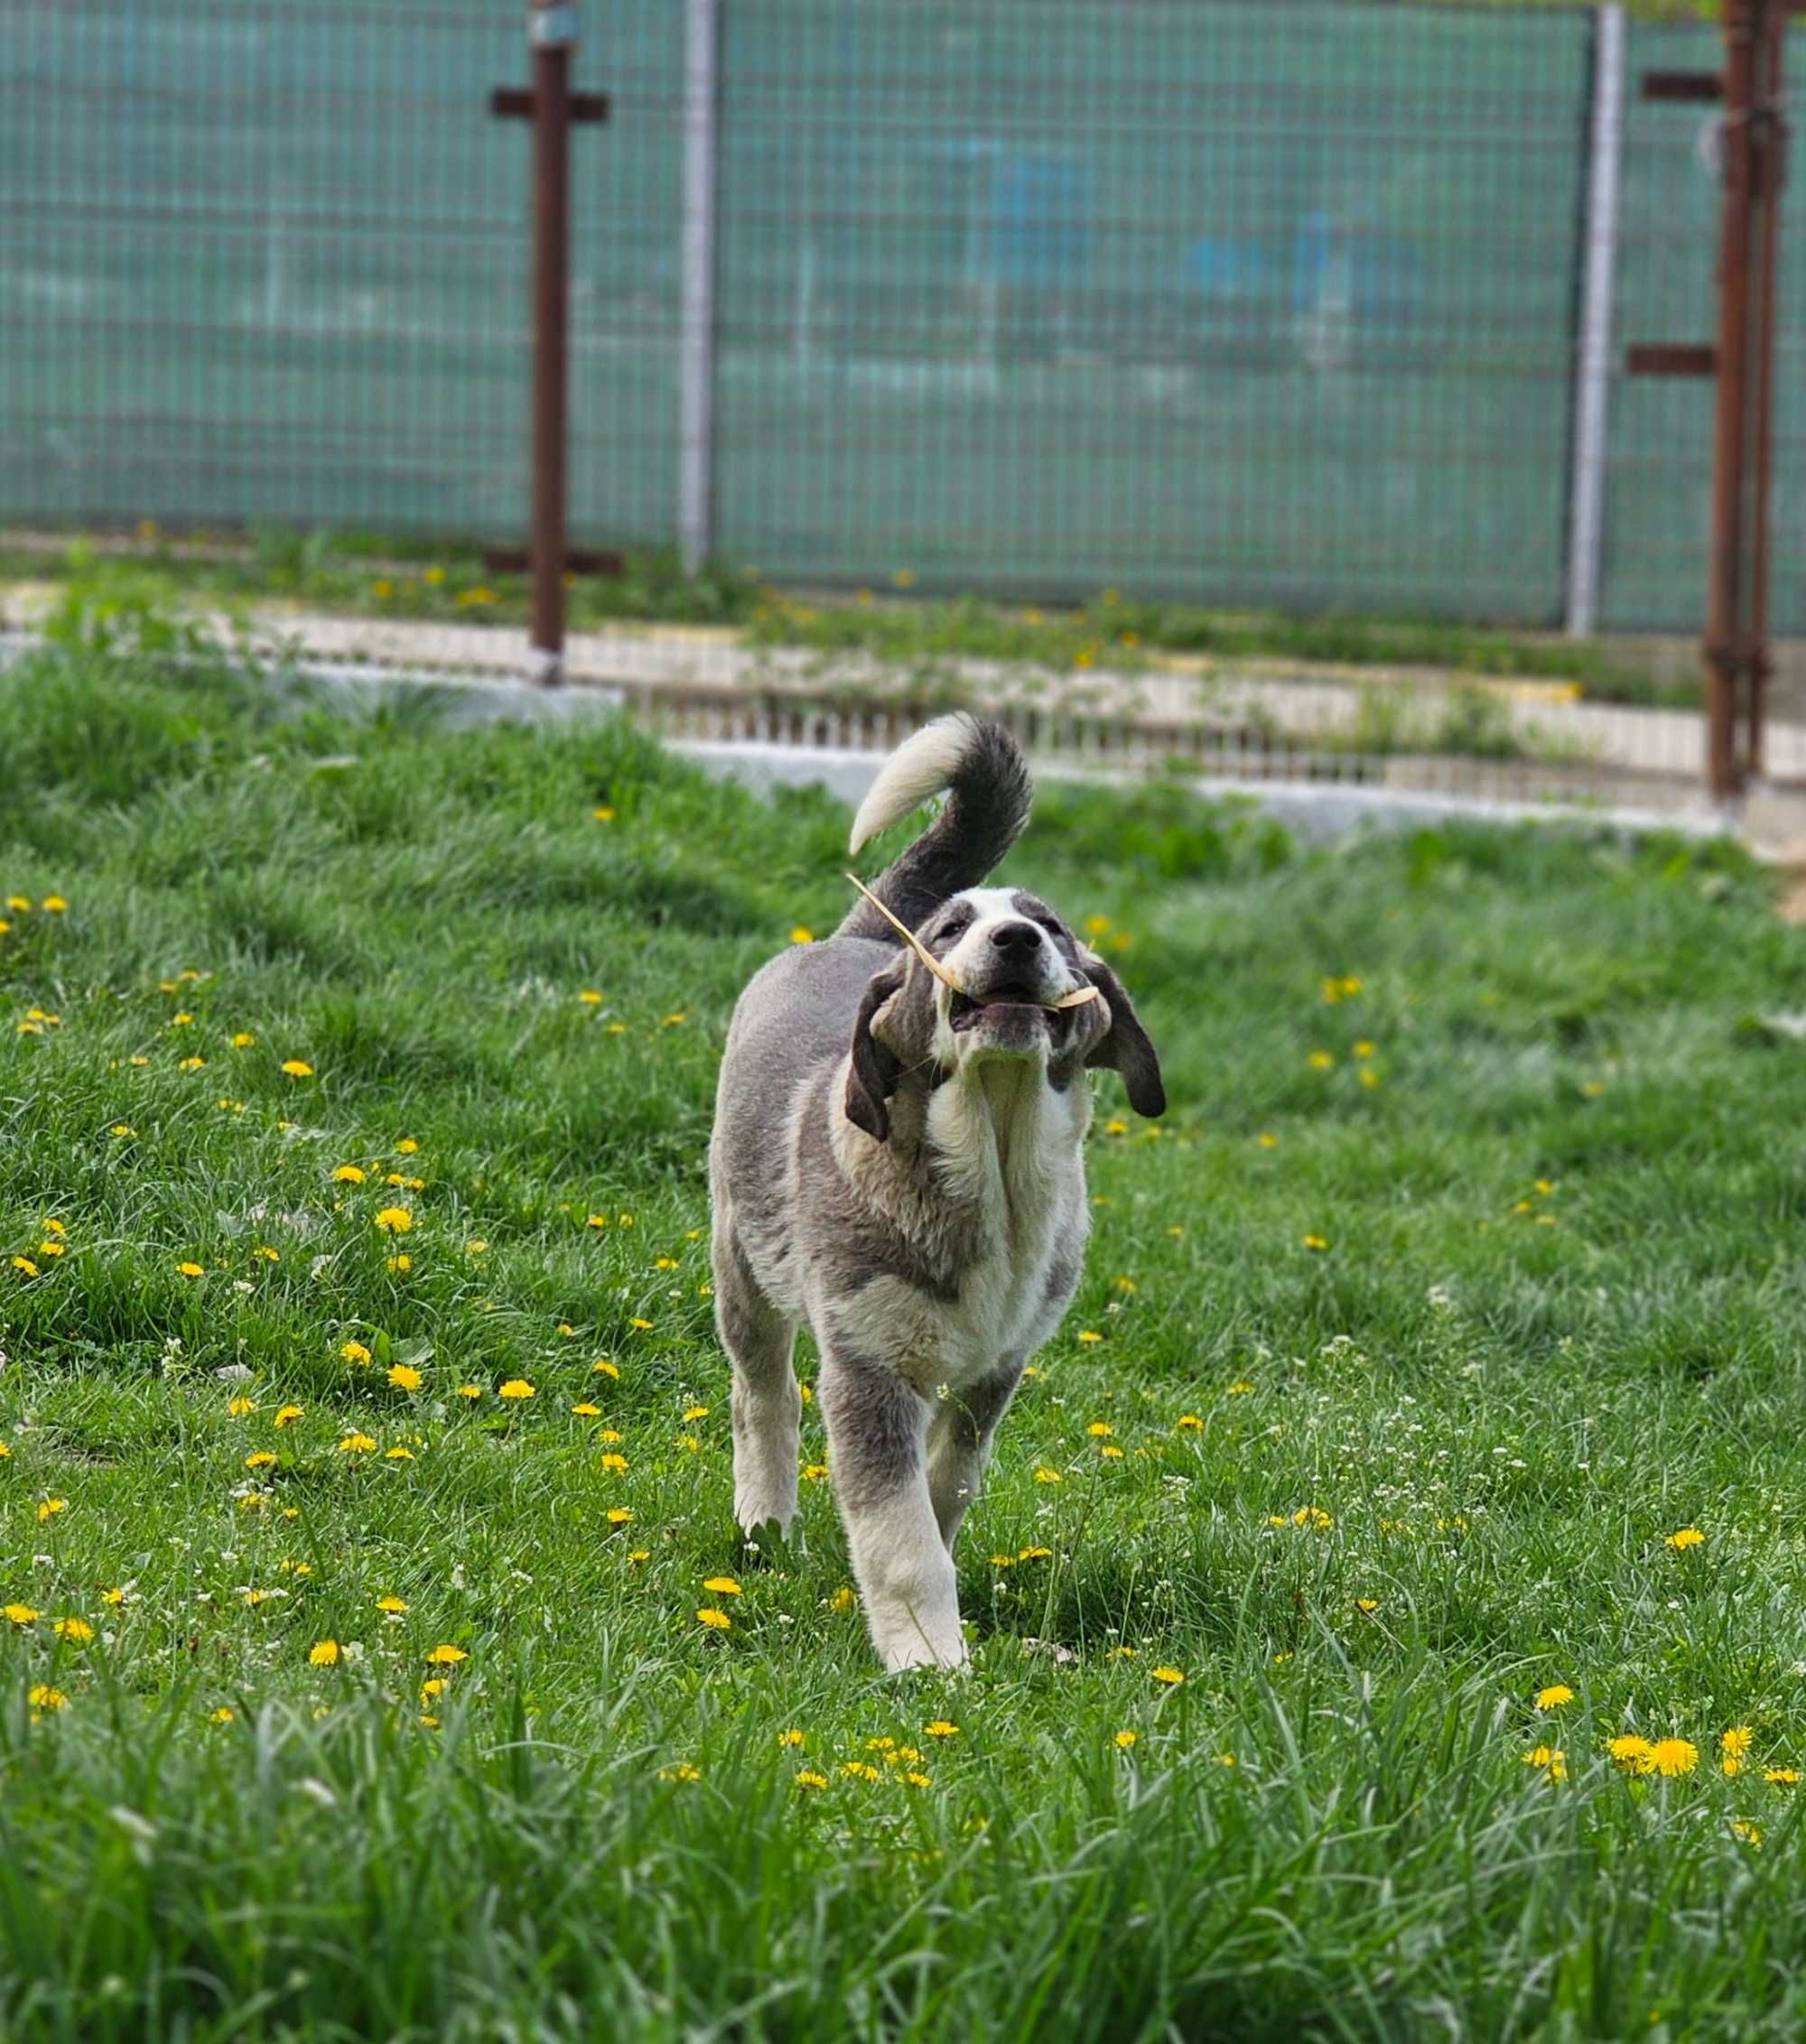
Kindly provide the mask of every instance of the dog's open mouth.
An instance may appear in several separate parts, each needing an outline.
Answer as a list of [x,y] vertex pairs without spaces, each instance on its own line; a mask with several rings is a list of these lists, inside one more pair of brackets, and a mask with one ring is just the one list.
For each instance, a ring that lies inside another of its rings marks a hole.
[[1040,994],[1025,986],[1007,984],[989,989],[982,998],[951,989],[949,1014],[951,1027],[956,1034],[969,1031],[987,1019],[996,1022],[1013,1021],[1032,1016],[1052,1036],[1066,1025],[1067,1015],[1047,1005]]

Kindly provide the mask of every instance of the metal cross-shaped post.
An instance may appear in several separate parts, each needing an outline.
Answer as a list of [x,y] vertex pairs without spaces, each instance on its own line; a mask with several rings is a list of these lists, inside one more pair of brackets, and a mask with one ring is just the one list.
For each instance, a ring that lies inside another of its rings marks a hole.
[[609,104],[603,96],[574,94],[570,89],[571,57],[578,38],[578,8],[568,0],[530,0],[528,20],[534,80],[530,92],[500,88],[491,96],[491,110],[499,116],[527,118],[535,127],[535,217],[533,294],[534,358],[531,443],[532,501],[529,558],[532,580],[530,674],[541,685],[556,685],[563,680],[567,497],[568,347],[570,203],[569,133],[572,123],[606,120]]

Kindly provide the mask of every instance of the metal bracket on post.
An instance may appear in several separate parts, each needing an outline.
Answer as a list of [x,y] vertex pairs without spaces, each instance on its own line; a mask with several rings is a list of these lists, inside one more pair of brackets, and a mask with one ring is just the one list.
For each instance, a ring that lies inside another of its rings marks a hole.
[[530,91],[501,88],[491,94],[491,112],[499,117],[530,119],[534,128],[535,188],[533,308],[534,357],[531,449],[531,540],[532,609],[529,673],[535,683],[551,687],[563,682],[564,664],[564,579],[569,561],[567,546],[569,215],[569,133],[572,124],[606,120],[610,106],[604,96],[572,94],[569,76],[572,53],[579,39],[579,10],[570,0],[530,0],[527,28],[535,79]]

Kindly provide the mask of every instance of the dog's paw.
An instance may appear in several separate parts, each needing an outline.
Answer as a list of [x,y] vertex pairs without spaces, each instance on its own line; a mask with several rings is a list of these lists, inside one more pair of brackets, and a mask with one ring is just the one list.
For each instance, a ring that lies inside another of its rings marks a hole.
[[787,1527],[775,1517],[740,1529],[746,1561],[749,1565],[783,1569],[802,1562],[806,1553],[801,1520],[792,1520]]

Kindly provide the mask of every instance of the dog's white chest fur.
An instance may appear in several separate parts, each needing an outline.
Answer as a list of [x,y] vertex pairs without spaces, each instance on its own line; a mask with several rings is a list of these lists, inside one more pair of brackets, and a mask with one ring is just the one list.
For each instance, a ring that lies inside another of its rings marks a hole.
[[1079,1266],[1088,1225],[1081,1146],[1090,1117],[1090,1090],[1081,1082],[1063,1095],[1050,1093],[1038,1070],[993,1065],[938,1091],[928,1104],[927,1129],[949,1194],[980,1216],[981,1240],[962,1278],[958,1299],[936,1309],[940,1378],[955,1389],[994,1369],[1000,1358],[1030,1352],[1051,1333],[1063,1312]]

